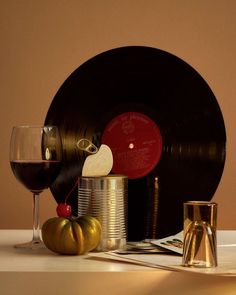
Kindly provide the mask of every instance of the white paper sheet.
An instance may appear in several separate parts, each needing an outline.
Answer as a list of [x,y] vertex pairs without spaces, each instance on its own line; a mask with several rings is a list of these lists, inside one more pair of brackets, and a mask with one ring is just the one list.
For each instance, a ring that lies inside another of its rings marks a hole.
[[160,239],[154,240],[153,239],[149,240],[149,242],[155,245],[162,247],[166,249],[177,253],[182,255],[183,253],[183,231],[182,231],[174,235]]
[[206,268],[186,267],[182,266],[182,258],[180,255],[168,254],[132,254],[122,255],[118,254],[114,251],[102,253],[89,253],[93,256],[102,258],[128,262],[143,265],[150,267],[159,268],[169,270],[200,273],[205,274],[211,275],[232,276],[236,276],[236,232],[231,232],[229,236],[223,235],[219,235],[217,250],[218,262],[218,266],[213,268]]

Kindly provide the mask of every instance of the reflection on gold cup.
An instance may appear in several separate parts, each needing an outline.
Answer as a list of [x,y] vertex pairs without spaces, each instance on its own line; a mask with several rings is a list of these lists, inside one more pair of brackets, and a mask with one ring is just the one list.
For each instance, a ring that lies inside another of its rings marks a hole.
[[213,202],[201,201],[190,201],[185,203],[184,204],[184,236],[183,255],[183,259],[182,263],[184,266],[203,267],[213,267],[217,266],[217,244],[216,240],[217,204]]

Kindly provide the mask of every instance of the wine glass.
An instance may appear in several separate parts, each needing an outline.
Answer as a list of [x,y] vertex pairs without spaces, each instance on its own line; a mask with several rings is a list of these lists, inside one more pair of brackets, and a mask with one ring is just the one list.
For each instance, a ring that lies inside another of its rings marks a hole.
[[18,248],[35,249],[45,247],[40,236],[39,213],[39,196],[42,191],[50,186],[56,178],[60,170],[62,158],[62,144],[58,128],[55,126],[16,126],[18,127],[13,127],[10,144],[10,162],[12,170],[16,178],[29,190],[33,193],[33,236],[31,241],[23,244],[15,245]]

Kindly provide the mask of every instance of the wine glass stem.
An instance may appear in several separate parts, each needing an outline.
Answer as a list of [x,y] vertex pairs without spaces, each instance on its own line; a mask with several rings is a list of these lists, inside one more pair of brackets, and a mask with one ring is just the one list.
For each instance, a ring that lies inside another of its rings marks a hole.
[[33,242],[40,242],[41,238],[40,237],[40,232],[39,215],[39,193],[33,193]]

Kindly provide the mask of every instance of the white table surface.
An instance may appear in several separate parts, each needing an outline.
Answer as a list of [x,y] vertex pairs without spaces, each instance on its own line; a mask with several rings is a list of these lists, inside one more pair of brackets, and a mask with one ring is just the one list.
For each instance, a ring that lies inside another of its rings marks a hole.
[[[54,254],[48,250],[34,251],[27,251],[14,248],[13,245],[17,243],[25,242],[31,239],[32,230],[0,230],[0,295],[21,294],[29,294],[33,295],[42,294],[72,295],[103,294],[130,294],[142,295],[149,294],[161,295],[178,294],[198,295],[211,294],[230,295],[236,294],[236,277],[222,277],[182,272],[168,271],[161,269],[156,269],[133,264],[106,260],[100,260],[86,256],[62,256]],[[236,231],[220,231],[219,234],[224,237],[225,242],[232,243],[236,243]]]

